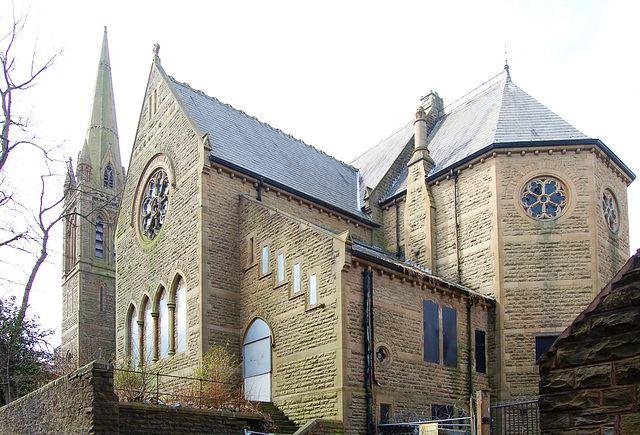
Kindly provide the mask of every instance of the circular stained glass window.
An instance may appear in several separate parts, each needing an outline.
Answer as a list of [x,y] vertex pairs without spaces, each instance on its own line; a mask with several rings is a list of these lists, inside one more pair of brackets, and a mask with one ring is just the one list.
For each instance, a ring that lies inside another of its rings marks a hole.
[[140,229],[143,236],[148,239],[151,240],[158,234],[163,224],[167,209],[169,196],[169,180],[164,169],[161,168],[154,171],[149,178],[142,193],[142,199],[140,205]]
[[617,202],[612,192],[608,188],[603,192],[602,199],[602,209],[604,218],[606,223],[609,228],[613,233],[617,233],[619,229],[619,210]]
[[561,181],[553,177],[545,177],[547,176],[533,179],[525,184],[521,193],[521,203],[527,215],[538,220],[551,220],[560,217],[564,212],[568,203],[567,190]]

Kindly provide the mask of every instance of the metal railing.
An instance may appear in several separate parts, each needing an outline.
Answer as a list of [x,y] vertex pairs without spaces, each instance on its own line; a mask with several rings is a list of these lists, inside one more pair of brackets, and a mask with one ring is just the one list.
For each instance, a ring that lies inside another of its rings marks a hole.
[[421,424],[432,423],[436,423],[438,426],[438,434],[468,434],[472,433],[473,423],[472,417],[461,417],[459,418],[454,418],[438,420],[425,420],[409,422],[378,424],[378,427],[380,435],[386,435],[390,434],[399,435],[410,435],[419,434]]
[[249,401],[244,400],[239,384],[188,377],[164,374],[158,372],[142,371],[114,368],[114,390],[121,402],[137,402],[216,409],[231,409],[236,410],[252,408]]
[[490,407],[491,425],[491,434],[496,435],[536,435],[540,433],[539,424],[538,399],[530,399],[525,400],[506,402]]

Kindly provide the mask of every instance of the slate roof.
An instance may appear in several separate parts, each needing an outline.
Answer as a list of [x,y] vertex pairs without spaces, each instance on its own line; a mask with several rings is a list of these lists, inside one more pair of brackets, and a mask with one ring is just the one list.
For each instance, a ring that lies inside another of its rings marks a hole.
[[187,85],[170,78],[171,82],[193,119],[204,134],[208,132],[211,149],[211,156],[256,176],[263,177],[265,181],[285,187],[290,191],[310,197],[317,201],[362,219],[370,219],[359,207],[359,177],[358,170],[273,127],[261,122],[245,113],[191,88]]
[[[436,163],[431,175],[453,166],[473,154],[493,145],[517,143],[518,146],[534,145],[538,142],[590,139],[518,87],[509,78],[504,78],[464,104],[456,108],[439,120],[430,134],[428,146],[431,156]],[[398,155],[403,145],[392,136],[373,148],[384,155]],[[389,198],[406,190],[407,169],[404,169],[383,199]],[[352,162],[364,173],[381,173],[380,162],[361,159]],[[405,132],[404,137],[412,138],[412,122],[399,131]],[[386,161],[387,167],[392,161]],[[377,180],[372,176],[371,181]]]
[[413,119],[403,127],[386,139],[382,141],[352,161],[350,164],[360,169],[360,173],[364,186],[374,187],[377,186],[389,169],[391,164],[397,159],[408,142],[412,139],[414,132]]
[[408,261],[399,259],[396,255],[383,250],[375,246],[369,245],[359,240],[353,239],[352,251],[356,256],[373,261],[378,264],[382,264],[401,273],[408,273],[417,276],[421,276],[430,283],[435,284],[460,292],[474,295],[490,303],[495,303],[495,299],[491,296],[475,291],[467,287],[436,275],[430,270]]

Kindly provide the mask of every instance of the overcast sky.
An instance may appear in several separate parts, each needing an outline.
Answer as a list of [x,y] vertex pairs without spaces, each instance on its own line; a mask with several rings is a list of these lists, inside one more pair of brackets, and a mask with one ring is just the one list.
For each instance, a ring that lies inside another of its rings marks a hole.
[[[153,54],[153,43],[159,43],[162,64],[168,74],[346,162],[402,127],[413,115],[421,97],[433,89],[449,104],[501,71],[507,58],[514,83],[591,138],[600,138],[636,174],[640,173],[638,122],[640,115],[640,62],[638,57],[640,2],[630,1],[396,1],[392,2],[358,1],[127,1],[15,0],[16,10],[30,13],[25,38],[38,34],[39,56],[61,48],[63,53],[23,100],[38,123],[38,133],[53,143],[63,143],[66,156],[76,157],[86,134],[104,26],[107,26],[123,166],[127,167]],[[30,303],[45,326],[60,329],[60,227],[51,261],[37,283]],[[640,247],[640,229],[632,227],[640,218],[640,189],[636,180],[629,189],[632,254]],[[4,34],[11,11],[7,0],[0,7],[1,26]],[[24,59],[30,59],[32,45],[24,44]]]

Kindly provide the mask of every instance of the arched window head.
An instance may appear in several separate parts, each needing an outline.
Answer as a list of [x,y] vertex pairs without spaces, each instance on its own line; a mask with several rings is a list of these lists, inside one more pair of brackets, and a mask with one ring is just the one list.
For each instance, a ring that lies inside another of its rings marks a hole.
[[96,220],[95,233],[95,256],[99,258],[104,258],[104,224],[102,219],[99,216]]
[[107,164],[104,171],[104,175],[103,184],[104,188],[113,189],[114,187],[114,171],[112,166],[111,163],[107,163]]
[[132,306],[130,310],[130,315],[128,323],[128,335],[129,339],[128,348],[129,357],[131,357],[132,367],[137,367],[139,363],[139,341],[138,318],[136,309]]
[[187,317],[186,294],[186,289],[184,280],[180,279],[176,287],[175,300],[175,322],[174,326],[175,334],[175,349],[176,353],[185,351],[187,347]]

